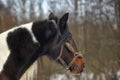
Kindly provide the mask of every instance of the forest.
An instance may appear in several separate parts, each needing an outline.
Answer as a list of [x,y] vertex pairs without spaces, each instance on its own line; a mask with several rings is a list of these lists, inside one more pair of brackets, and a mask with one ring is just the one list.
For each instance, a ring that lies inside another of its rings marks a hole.
[[[70,30],[72,34],[76,44],[79,50],[84,55],[85,61],[85,69],[83,73],[79,76],[70,74],[70,72],[66,72],[66,70],[58,64],[48,58],[48,57],[44,56],[37,61],[39,65],[38,64],[39,71],[37,72],[38,74],[34,77],[37,77],[33,80],[57,80],[57,77],[56,79],[52,79],[53,75],[58,74],[64,74],[68,78],[58,79],[59,80],[120,80],[120,0],[0,0],[0,33],[1,33],[15,26],[34,21],[47,19],[51,11],[56,14],[54,15],[60,16],[67,12],[70,14],[68,23],[69,25]],[[74,79],[70,77],[73,75]]]

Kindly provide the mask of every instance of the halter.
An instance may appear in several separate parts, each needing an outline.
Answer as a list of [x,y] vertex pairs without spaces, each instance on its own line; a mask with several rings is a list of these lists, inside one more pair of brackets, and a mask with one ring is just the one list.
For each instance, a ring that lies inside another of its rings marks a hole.
[[[61,48],[59,56],[56,58],[56,62],[57,61],[59,60],[63,66],[67,69],[69,69],[77,57],[83,57],[81,53],[76,52],[72,46],[72,45],[67,42],[66,41],[65,45],[62,45]],[[74,57],[71,62],[67,65],[65,61],[61,58],[63,51],[63,47],[66,46],[72,53],[76,53],[72,55],[74,55]]]

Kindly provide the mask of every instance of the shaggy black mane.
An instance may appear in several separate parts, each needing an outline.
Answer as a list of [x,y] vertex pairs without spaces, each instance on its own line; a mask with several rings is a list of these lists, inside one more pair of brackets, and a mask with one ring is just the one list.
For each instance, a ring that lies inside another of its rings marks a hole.
[[9,33],[7,39],[7,43],[10,50],[20,51],[22,46],[23,47],[25,46],[23,45],[27,45],[25,43],[29,41],[32,41],[32,37],[29,31],[25,28],[19,28],[15,30],[14,31]]
[[53,21],[46,20],[44,21],[41,22],[41,21],[34,22],[32,28],[33,33],[38,41],[42,46],[48,43],[49,42],[50,43],[54,38],[57,34],[57,28]]

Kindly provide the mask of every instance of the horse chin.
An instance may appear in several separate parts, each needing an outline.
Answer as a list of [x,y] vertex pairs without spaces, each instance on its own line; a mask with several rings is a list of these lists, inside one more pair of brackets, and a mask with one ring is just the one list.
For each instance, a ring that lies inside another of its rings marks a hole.
[[75,75],[80,75],[83,71],[83,70],[80,72],[79,72],[76,70],[72,70],[71,73]]
[[77,71],[78,70],[72,70],[71,73],[75,75],[80,75],[82,73]]
[[70,68],[70,72],[77,75],[81,74],[83,72],[83,68],[80,68],[79,65],[75,64],[72,66],[75,66]]
[[77,74],[81,74],[79,73],[75,70],[74,70],[70,72],[76,75]]

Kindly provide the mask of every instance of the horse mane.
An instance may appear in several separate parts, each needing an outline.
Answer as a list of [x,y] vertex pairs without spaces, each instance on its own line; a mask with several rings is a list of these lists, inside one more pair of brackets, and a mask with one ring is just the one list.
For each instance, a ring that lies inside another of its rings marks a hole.
[[20,51],[22,46],[25,46],[25,43],[28,41],[32,41],[32,37],[29,31],[25,28],[19,28],[17,29],[12,32],[8,33],[7,40],[7,42],[9,49],[13,51],[13,50],[16,51]]
[[[54,22],[55,21],[53,21],[46,20],[42,22],[40,21],[34,22],[34,24],[32,26],[32,31],[38,41],[40,45],[44,45],[48,43],[47,42],[51,43],[49,42],[53,41],[54,37],[55,37],[57,32],[57,28]],[[46,25],[47,24],[49,25]]]

